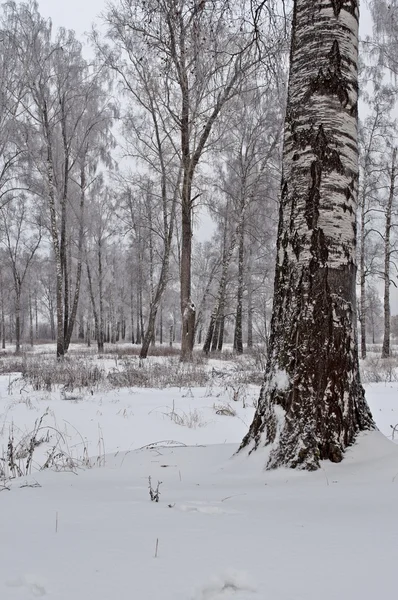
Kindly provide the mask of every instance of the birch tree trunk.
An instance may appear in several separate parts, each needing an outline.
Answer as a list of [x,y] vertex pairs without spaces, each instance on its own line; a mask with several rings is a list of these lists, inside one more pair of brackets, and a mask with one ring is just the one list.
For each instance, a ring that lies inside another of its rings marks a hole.
[[384,334],[381,358],[388,358],[390,355],[390,326],[391,322],[390,305],[390,271],[391,249],[392,210],[395,191],[396,167],[396,155],[397,151],[395,147],[392,154],[392,158],[389,195],[386,210],[385,230],[384,239]]
[[99,301],[99,319],[98,326],[99,324],[97,344],[98,342],[98,352],[103,354],[104,348],[104,333],[105,329],[104,324],[104,318],[103,295],[103,272],[102,249],[102,242],[100,239],[98,242],[97,254],[98,266],[98,279]]
[[35,292],[35,336],[37,341],[39,337],[38,314],[38,310],[37,293],[37,289]]
[[365,240],[366,236],[365,225],[365,199],[363,198],[362,200],[360,222],[360,295],[360,321],[361,343],[361,358],[365,360],[367,351],[366,346],[366,324],[367,310],[366,287],[366,275],[365,271],[366,267],[365,260]]
[[62,358],[65,352],[64,347],[64,336],[63,321],[64,315],[63,292],[63,273],[57,222],[56,203],[56,193],[54,173],[54,167],[52,143],[46,103],[43,110],[43,128],[45,135],[47,150],[47,160],[46,162],[47,172],[48,199],[50,215],[50,231],[55,259],[56,271],[56,303],[57,325],[56,333],[57,343],[57,349],[56,354],[58,359]]
[[239,242],[238,265],[238,279],[237,300],[237,304],[235,321],[234,344],[234,350],[239,354],[243,354],[243,302],[244,280],[243,265],[244,267],[244,223],[243,218],[239,229]]
[[227,283],[228,271],[236,244],[236,234],[234,234],[230,242],[228,250],[226,252],[224,241],[224,247],[222,269],[215,305],[211,315],[209,324],[203,349],[204,354],[208,354],[210,350],[214,351],[217,349],[220,329],[220,322],[224,315],[225,295]]
[[18,355],[20,352],[20,348],[21,326],[21,293],[20,286],[16,285],[15,292],[15,325],[16,347],[15,351]]
[[30,345],[32,349],[34,345],[34,335],[33,314],[33,310],[32,297],[30,292],[29,294],[29,321],[30,329],[29,327],[30,337]]
[[2,349],[5,349],[6,345],[6,338],[5,319],[4,298],[4,294],[3,283],[2,278],[0,273],[0,286],[1,308],[1,331],[2,345]]
[[247,276],[248,284],[248,299],[247,301],[248,305],[247,312],[248,310],[247,323],[247,347],[252,349],[253,345],[253,291],[252,272],[251,268],[252,256],[252,252],[249,248],[248,272]]
[[[86,169],[85,164],[82,164],[80,174],[80,205],[79,226],[78,249],[78,260],[74,293],[71,313],[69,318],[65,323],[67,327],[65,338],[65,351],[68,350],[71,340],[76,319],[79,301],[81,282],[83,259],[84,227],[85,194],[86,190]],[[71,261],[68,262],[71,266]]]
[[[95,330],[95,335],[97,342],[98,350],[99,354],[103,352],[103,335],[100,334],[100,321],[97,308],[93,287],[92,281],[91,272],[88,262],[87,263],[87,273],[89,293],[92,307],[94,320]],[[88,331],[88,340],[90,340],[91,332],[92,331]]]
[[253,423],[240,448],[250,446],[251,450],[264,445],[271,446],[267,468],[283,466],[313,470],[319,468],[321,460],[341,461],[346,448],[354,442],[358,432],[375,427],[360,382],[356,333],[356,213],[358,190],[357,96],[358,0],[294,0],[289,88],[284,140],[283,169],[273,311],[266,373]]

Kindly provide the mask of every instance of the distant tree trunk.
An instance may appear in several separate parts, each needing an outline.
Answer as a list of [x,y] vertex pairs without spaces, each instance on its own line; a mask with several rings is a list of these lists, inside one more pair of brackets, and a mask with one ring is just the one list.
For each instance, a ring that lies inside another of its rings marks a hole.
[[219,335],[220,333],[221,315],[220,313],[222,309],[222,303],[218,306],[218,310],[217,315],[215,319],[214,325],[214,329],[211,346],[211,351],[213,352],[217,351]]
[[163,308],[161,304],[160,309],[159,328],[159,340],[161,346],[163,343]]
[[222,350],[224,341],[225,321],[225,315],[223,314],[220,318],[219,332],[218,339],[217,349],[220,353]]
[[248,278],[247,309],[247,347],[252,349],[253,345],[253,286],[251,266],[251,252],[249,249],[249,255]]
[[[192,353],[194,344],[195,330],[195,306],[191,297],[191,271],[192,249],[192,202],[191,197],[192,175],[187,166],[184,173],[182,201],[182,227],[181,264],[181,319],[182,323],[181,344],[181,360],[186,362],[192,360]],[[189,145],[188,120],[187,125],[183,128],[183,145]],[[183,119],[188,119],[188,107],[187,112]],[[186,136],[184,134],[186,128]],[[189,158],[185,159],[189,162]]]
[[1,324],[2,344],[2,349],[6,349],[6,334],[5,321],[4,300],[3,288],[1,284]]
[[390,187],[388,201],[386,209],[385,231],[384,238],[384,334],[381,358],[387,358],[390,356],[390,338],[391,322],[390,299],[390,272],[391,250],[392,209],[395,192],[396,166],[396,155],[397,151],[394,147],[392,155],[392,159],[390,179]]
[[97,255],[98,265],[98,278],[99,300],[98,323],[98,339],[97,337],[98,351],[99,353],[103,353],[104,349],[104,340],[105,332],[104,318],[103,295],[103,273],[102,250],[102,242],[103,241],[99,240],[98,245]]
[[239,354],[243,354],[243,299],[244,277],[243,269],[244,263],[244,226],[243,219],[239,229],[239,242],[238,265],[238,278],[237,299],[237,303],[235,323],[234,344],[234,350]]
[[77,266],[75,287],[71,313],[69,318],[65,320],[66,327],[65,340],[65,351],[68,350],[72,336],[78,308],[80,292],[83,261],[84,228],[84,215],[85,205],[86,183],[86,169],[84,164],[82,164],[80,172],[80,180],[79,184],[80,190],[80,204],[79,225],[78,248],[78,261]]
[[366,235],[365,228],[365,218],[366,214],[365,209],[365,198],[362,198],[360,218],[360,292],[360,320],[361,342],[361,355],[362,359],[366,359],[366,318],[367,310],[366,287],[366,275],[365,271],[366,267],[365,260],[365,239]]
[[15,340],[16,346],[15,351],[17,354],[20,353],[20,349],[21,327],[21,292],[20,288],[16,285],[15,294]]
[[282,188],[278,234],[273,313],[265,379],[252,425],[241,447],[250,446],[251,450],[264,445],[271,447],[267,468],[283,466],[313,470],[319,468],[321,460],[341,461],[346,447],[354,442],[358,432],[375,427],[360,382],[356,333],[356,266],[355,261],[358,158],[357,135],[357,89],[358,1],[294,0],[289,89],[285,125]]
[[195,338],[199,327],[200,335],[198,341],[199,344],[203,343],[201,342],[203,331],[203,314],[207,303],[207,299],[209,295],[210,291],[217,269],[219,265],[218,261],[214,263],[212,268],[203,293],[199,306],[195,323]]
[[134,326],[134,309],[133,292],[133,288],[132,283],[131,281],[130,294],[130,309],[131,329],[131,343],[133,344],[135,343]]
[[213,311],[211,315],[203,350],[204,354],[208,354],[210,350],[216,350],[218,346],[219,333],[220,329],[220,320],[224,317],[225,297],[229,268],[236,243],[236,235],[233,235],[227,251],[226,246],[224,242],[222,269],[216,300]]
[[64,347],[64,325],[63,320],[64,316],[63,295],[63,265],[58,234],[56,204],[56,196],[52,142],[52,138],[46,104],[43,110],[43,127],[45,135],[47,150],[47,172],[48,198],[50,214],[50,229],[53,249],[55,258],[56,272],[56,304],[57,326],[57,349],[56,354],[58,359],[62,358],[65,352]]
[[171,213],[169,219],[167,216],[167,192],[165,180],[164,181],[162,195],[163,195],[164,243],[164,247],[163,251],[161,269],[158,282],[155,291],[153,284],[153,267],[151,267],[151,301],[147,327],[143,340],[139,358],[146,358],[150,343],[154,338],[155,330],[154,332],[156,318],[159,307],[168,282],[169,270],[175,219],[175,215],[178,197],[177,195],[178,187],[175,192],[172,203]]
[[87,347],[91,347],[91,339],[92,335],[91,328],[91,319],[89,318],[87,319],[86,330],[86,341]]
[[95,328],[95,336],[97,341],[98,351],[100,355],[103,351],[104,344],[103,337],[103,329],[102,334],[100,333],[101,329],[101,325],[100,320],[97,309],[92,281],[91,272],[88,262],[87,263],[87,274],[89,291],[92,308],[93,312]]
[[80,340],[84,340],[85,338],[85,329],[84,324],[85,326],[85,321],[83,313],[81,311],[79,318],[79,324],[78,339]]
[[140,318],[141,314],[140,307],[140,293],[141,292],[137,291],[136,313],[136,343],[138,344],[142,342],[142,340],[140,328]]
[[33,306],[31,293],[29,293],[29,322],[30,328],[29,326],[30,336],[30,345],[32,349],[34,345],[34,335],[33,314]]
[[37,294],[37,290],[35,293],[35,337],[37,341],[39,338],[39,333],[38,314],[38,307]]
[[52,302],[50,302],[49,308],[50,326],[51,338],[52,340],[56,340],[56,330],[55,323],[54,308]]

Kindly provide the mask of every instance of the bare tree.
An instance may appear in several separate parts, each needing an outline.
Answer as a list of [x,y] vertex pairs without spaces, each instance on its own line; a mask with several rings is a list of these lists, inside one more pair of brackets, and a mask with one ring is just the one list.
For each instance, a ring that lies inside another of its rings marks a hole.
[[36,220],[31,205],[26,197],[20,195],[1,209],[0,214],[1,220],[0,231],[4,237],[4,245],[7,251],[13,277],[15,298],[15,323],[16,353],[20,353],[21,335],[21,298],[24,285],[28,271],[39,247],[42,238],[41,221],[40,215]]
[[[213,126],[230,100],[240,92],[245,81],[260,65],[259,23],[265,3],[261,2],[253,11],[253,3],[242,0],[232,8],[228,0],[194,3],[187,0],[151,0],[145,3],[127,0],[121,0],[110,8],[106,16],[110,37],[115,43],[115,50],[108,54],[108,60],[128,87],[132,71],[136,71],[138,63],[141,69],[150,70],[156,83],[156,103],[161,122],[169,121],[174,126],[170,136],[182,164],[181,191],[181,305],[182,325],[181,360],[189,360],[193,349],[195,325],[195,305],[192,298],[191,281],[192,242],[193,231],[192,212],[197,193],[195,189],[195,175],[204,154],[212,141]],[[261,57],[264,65],[280,44],[275,24],[265,17],[273,12],[265,12],[261,23],[265,38],[272,31],[272,47],[267,37],[268,46],[262,46],[263,53]]]

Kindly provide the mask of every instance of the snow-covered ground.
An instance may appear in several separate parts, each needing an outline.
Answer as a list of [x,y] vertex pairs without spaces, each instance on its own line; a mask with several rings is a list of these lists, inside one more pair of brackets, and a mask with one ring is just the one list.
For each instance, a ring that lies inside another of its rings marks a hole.
[[[26,600],[39,597],[59,600],[373,600],[377,597],[394,597],[398,588],[396,569],[398,553],[398,446],[386,439],[398,421],[398,383],[366,384],[367,397],[381,432],[363,435],[339,466],[325,463],[320,471],[311,474],[285,470],[265,473],[266,450],[248,456],[233,456],[253,416],[258,387],[240,387],[240,401],[234,402],[234,388],[221,380],[205,387],[111,389],[100,386],[92,390],[36,392],[16,375],[0,376],[0,457],[7,457],[7,443],[12,435],[21,470],[25,472],[27,447],[33,431],[38,442],[28,474],[8,482],[0,495],[0,600]],[[151,502],[147,483],[150,475],[154,489],[161,480],[159,503]],[[50,454],[59,472],[38,470]],[[236,413],[234,417],[224,413],[229,406]]]

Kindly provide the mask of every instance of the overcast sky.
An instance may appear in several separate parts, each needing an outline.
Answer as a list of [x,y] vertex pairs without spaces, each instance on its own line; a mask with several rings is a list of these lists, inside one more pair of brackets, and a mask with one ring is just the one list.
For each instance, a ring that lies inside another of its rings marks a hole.
[[[91,25],[99,14],[105,9],[108,0],[38,0],[41,12],[43,16],[51,18],[55,27],[63,26],[69,29],[74,29],[79,36],[87,32],[91,29]],[[364,0],[361,1],[361,36],[370,32],[370,20]]]
[[74,29],[79,37],[91,29],[91,25],[99,14],[104,10],[108,0],[38,0],[40,11],[43,16],[51,18],[55,28],[63,26],[69,29]]

